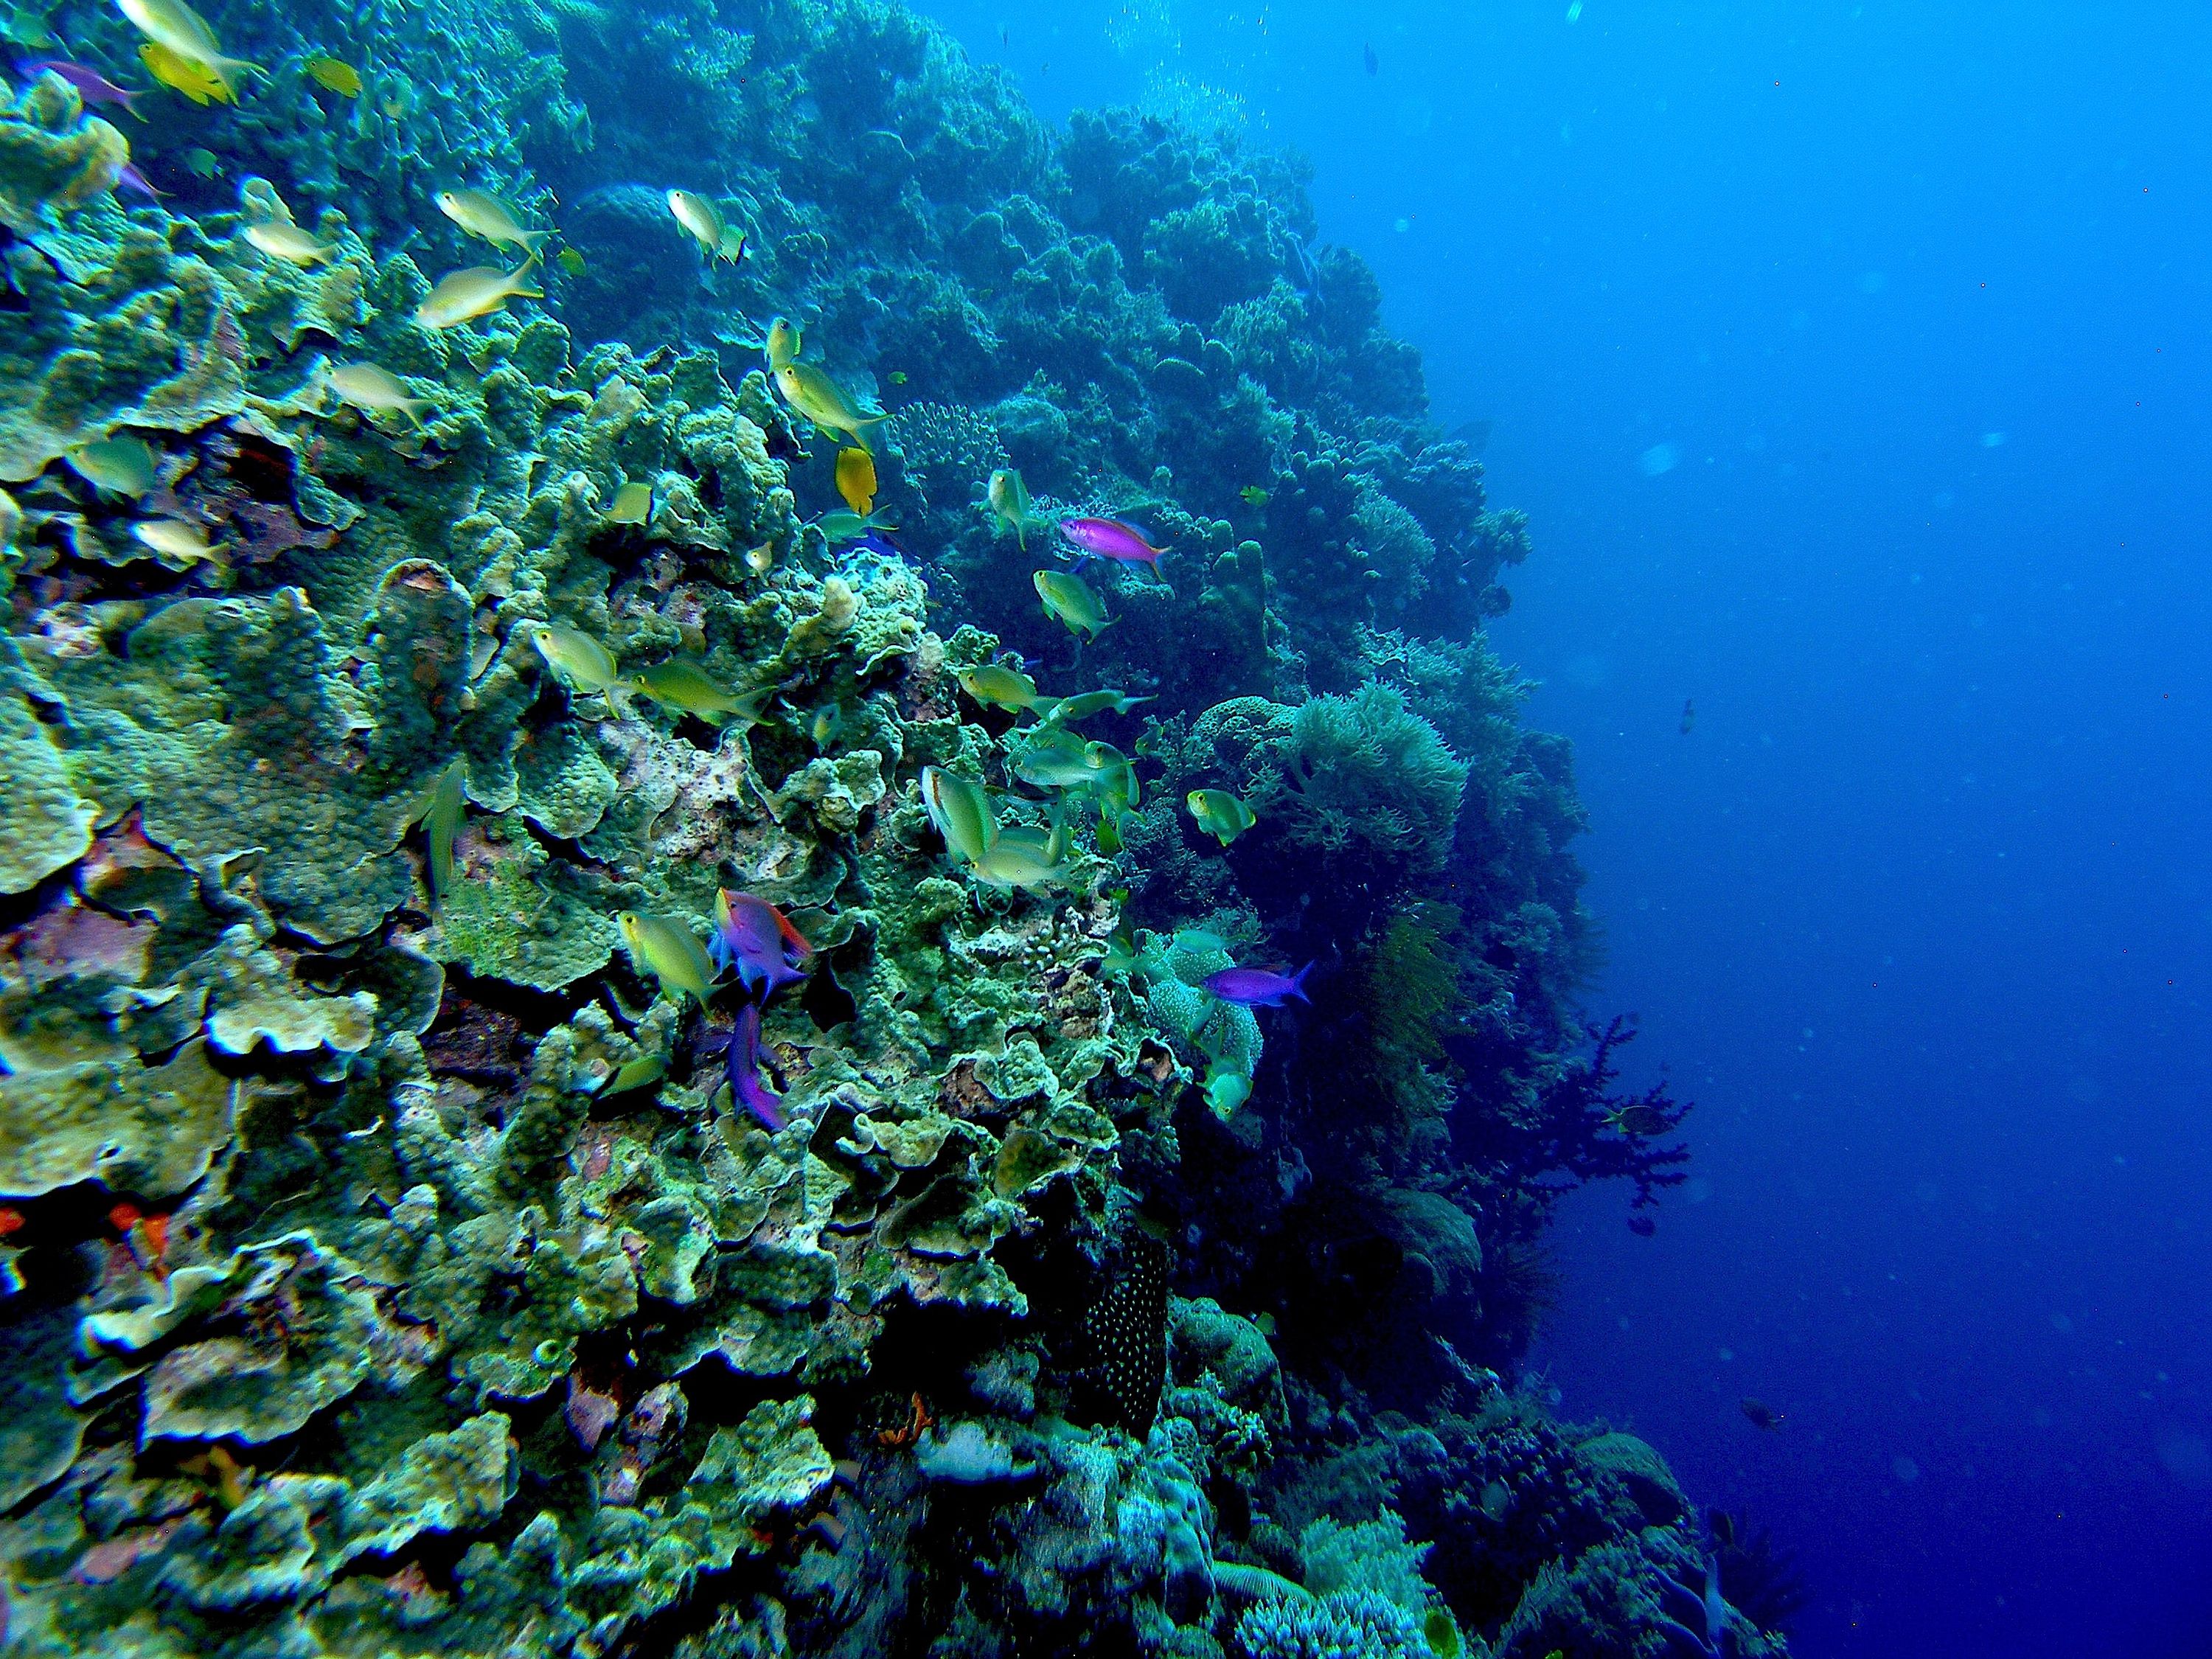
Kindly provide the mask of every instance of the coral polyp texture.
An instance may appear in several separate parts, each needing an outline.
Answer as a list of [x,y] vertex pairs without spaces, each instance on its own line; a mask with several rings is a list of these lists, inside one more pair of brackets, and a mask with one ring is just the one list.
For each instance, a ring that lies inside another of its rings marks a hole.
[[[1047,128],[927,25],[874,0],[629,10],[504,0],[389,15],[316,4],[209,9],[209,35],[258,75],[179,58],[119,125],[58,74],[25,68],[0,94],[0,1628],[11,1656],[1010,1653],[1650,1655],[1686,1639],[1780,1652],[1750,1620],[1685,1625],[1706,1546],[1658,1453],[1624,1435],[1558,1425],[1505,1382],[1541,1303],[1540,1236],[1567,1186],[1621,1176],[1645,1206],[1677,1176],[1679,1103],[1611,1093],[1616,1027],[1589,1056],[1572,999],[1589,930],[1567,843],[1582,824],[1564,744],[1520,728],[1521,686],[1482,636],[1528,536],[1427,416],[1418,356],[1381,328],[1377,285],[1355,254],[1321,249],[1295,161],[1126,111]],[[65,0],[50,22],[86,62],[137,71],[138,37],[118,14]],[[1119,520],[1115,546],[1170,553],[1071,565],[1059,520]],[[1085,583],[1087,644],[1037,604],[1042,570]]]

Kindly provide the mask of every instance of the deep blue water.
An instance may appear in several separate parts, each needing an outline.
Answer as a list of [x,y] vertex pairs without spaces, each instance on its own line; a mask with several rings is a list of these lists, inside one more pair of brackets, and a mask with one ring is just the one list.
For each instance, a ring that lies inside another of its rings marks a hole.
[[[1585,1194],[1560,1231],[1570,1290],[1536,1356],[1569,1413],[1634,1424],[1703,1499],[1744,1508],[1797,1552],[1814,1593],[1796,1644],[1808,1656],[2212,1655],[2212,22],[2201,7],[1911,4],[1274,4],[1255,11],[945,0],[929,9],[1053,114],[1184,82],[1237,95],[1253,137],[1312,155],[1324,238],[1357,246],[1382,275],[1391,322],[1425,352],[1433,403],[1446,422],[1490,419],[1492,498],[1530,511],[1538,547],[1495,638],[1537,680],[1532,720],[1573,737],[1595,830],[1580,846],[1610,950],[1589,1007],[1644,1016],[1634,1060],[1697,1097],[1695,1175],[1646,1241],[1625,1231],[1620,1193]],[[1764,1435],[1736,1407],[1748,1394],[1788,1414]]]

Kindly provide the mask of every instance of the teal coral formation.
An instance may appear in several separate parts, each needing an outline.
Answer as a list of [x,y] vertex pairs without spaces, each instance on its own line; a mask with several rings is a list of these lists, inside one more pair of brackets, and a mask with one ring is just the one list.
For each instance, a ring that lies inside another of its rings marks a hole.
[[[1297,164],[1127,112],[1048,129],[928,27],[877,0],[611,12],[574,0],[358,12],[318,3],[281,15],[211,7],[225,46],[269,67],[234,106],[161,93],[128,144],[52,75],[8,87],[0,131],[9,329],[0,344],[0,755],[14,786],[0,829],[0,1577],[12,1653],[597,1655],[1060,1650],[1267,1654],[1648,1650],[1698,1555],[1689,1505],[1626,1437],[1561,1431],[1491,1373],[1527,1340],[1512,1279],[1567,1175],[1667,1176],[1605,1114],[1607,1053],[1579,1059],[1571,1000],[1586,932],[1566,842],[1581,825],[1563,746],[1518,726],[1519,686],[1480,633],[1528,536],[1426,418],[1417,357],[1382,330],[1372,275],[1315,231]],[[1030,583],[1052,532],[1003,533],[981,501],[987,476],[1022,468],[1038,511],[1133,512],[1176,550],[1160,575],[1102,580],[1115,622],[1073,666]],[[1029,653],[1051,696],[1110,685],[1156,701],[1084,720],[1082,738],[1137,765],[1142,798],[1074,813],[1014,769],[1040,720],[963,702],[958,676]],[[906,521],[893,540],[831,544],[832,454],[761,372],[757,330],[781,307],[801,320],[807,361],[882,406],[878,500]],[[495,190],[581,258],[547,270],[548,298],[442,331],[414,320],[437,276],[484,258],[434,202],[460,185]],[[805,945],[802,981],[762,1002],[726,979],[688,995],[623,935],[630,914],[710,939],[724,890],[772,902]],[[1018,877],[987,882],[923,798],[925,768],[979,787]],[[1208,993],[1208,975],[1266,959],[1322,963],[1315,1008],[1255,1012]],[[701,190],[750,234],[745,261],[710,269],[659,204],[671,184]],[[133,61],[121,19],[70,0],[55,24],[89,58]],[[1237,792],[1258,822],[1224,849],[1182,810],[1194,787]],[[393,376],[416,413],[365,410],[333,392],[332,370],[367,362]],[[144,489],[102,487],[85,447],[119,440],[153,456]],[[671,667],[758,710],[756,721],[649,692]],[[248,233],[289,218],[331,252],[295,265]],[[594,642],[613,678],[556,668],[548,628]],[[112,193],[126,158],[173,198],[131,206]],[[360,66],[358,100],[311,76],[317,52]]]

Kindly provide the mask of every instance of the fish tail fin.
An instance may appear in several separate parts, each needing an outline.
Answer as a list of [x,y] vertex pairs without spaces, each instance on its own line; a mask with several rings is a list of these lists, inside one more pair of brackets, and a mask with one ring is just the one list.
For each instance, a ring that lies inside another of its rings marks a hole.
[[1288,994],[1310,1005],[1310,1000],[1304,988],[1304,981],[1316,965],[1316,962],[1309,962],[1304,968],[1300,969],[1291,980]]

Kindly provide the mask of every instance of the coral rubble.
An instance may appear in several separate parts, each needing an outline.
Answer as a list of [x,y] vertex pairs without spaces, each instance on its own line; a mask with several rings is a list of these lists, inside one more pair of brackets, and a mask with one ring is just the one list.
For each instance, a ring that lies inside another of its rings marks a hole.
[[[1190,1656],[1646,1654],[1711,1631],[1694,1510],[1641,1441],[1556,1425],[1499,1378],[1527,1342],[1546,1214],[1568,1182],[1625,1176],[1641,1205],[1676,1178],[1678,1103],[1611,1093],[1617,1027],[1586,1057],[1572,1000],[1588,933],[1566,842],[1581,825],[1564,745],[1518,726],[1519,686],[1483,640],[1526,528],[1486,504],[1478,464],[1427,422],[1417,356],[1382,330],[1373,276],[1315,230],[1294,162],[1121,111],[1048,131],[928,27],[880,0],[342,8],[210,9],[225,48],[265,68],[230,100],[162,88],[126,138],[51,73],[0,88],[0,217],[10,325],[0,344],[0,1638],[21,1655],[1151,1653]],[[435,195],[493,189],[565,255],[497,277],[512,301],[458,324],[423,304],[437,277],[486,258]],[[1128,516],[1170,557],[1088,572],[1106,612],[1080,642],[1035,603],[1065,515]],[[745,257],[706,258],[660,204],[679,185],[744,234]],[[100,63],[136,62],[122,18],[67,0],[56,27]],[[1228,970],[1311,962],[1310,1006],[1231,994]],[[836,450],[859,440],[884,519],[841,525]],[[1018,469],[1030,504],[1010,521],[985,485]],[[1234,799],[1210,836],[1186,805],[1200,790]],[[1735,1652],[1782,1649],[1731,1611]],[[169,198],[125,203],[126,167]]]

